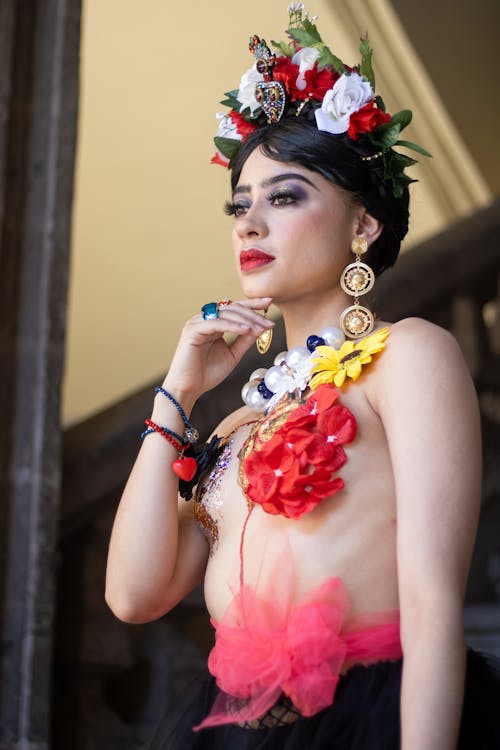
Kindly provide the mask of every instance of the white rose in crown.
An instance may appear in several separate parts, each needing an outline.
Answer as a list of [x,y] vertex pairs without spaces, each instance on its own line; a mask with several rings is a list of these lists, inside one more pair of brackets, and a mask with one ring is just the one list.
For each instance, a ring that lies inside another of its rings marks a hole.
[[241,103],[240,112],[243,112],[246,108],[250,108],[252,116],[256,109],[258,109],[260,105],[255,98],[255,88],[256,84],[264,80],[263,75],[256,70],[255,64],[242,75],[237,96],[238,101]]
[[325,95],[321,107],[314,112],[318,129],[335,134],[345,133],[349,126],[350,116],[374,98],[374,93],[370,83],[362,78],[358,73],[343,74]]
[[303,91],[306,87],[305,73],[310,70],[313,69],[318,59],[320,54],[318,49],[309,47],[307,47],[300,50],[294,54],[291,60],[292,63],[299,66],[299,74],[296,81],[296,88]]

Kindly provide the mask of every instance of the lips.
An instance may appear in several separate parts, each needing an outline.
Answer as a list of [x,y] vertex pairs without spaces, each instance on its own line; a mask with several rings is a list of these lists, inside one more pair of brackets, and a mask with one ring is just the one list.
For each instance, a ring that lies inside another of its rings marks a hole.
[[240,251],[240,268],[244,271],[249,271],[266,265],[274,260],[274,257],[256,248]]

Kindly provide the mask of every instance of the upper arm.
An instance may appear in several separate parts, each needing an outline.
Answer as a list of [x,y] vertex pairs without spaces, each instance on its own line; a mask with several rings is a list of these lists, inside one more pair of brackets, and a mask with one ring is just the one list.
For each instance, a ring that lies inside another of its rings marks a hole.
[[[194,516],[194,500],[186,501],[179,495],[178,508],[179,525],[178,532],[177,553],[175,566],[166,597],[162,603],[163,611],[168,611],[182,599],[197,585],[203,580],[209,556],[209,544],[201,532]],[[218,425],[213,434],[222,435],[227,435],[239,424],[249,417],[249,411],[246,406],[229,415]]]
[[177,553],[175,565],[171,580],[162,605],[162,611],[159,616],[170,610],[196,587],[203,579],[209,555],[208,543],[199,530],[193,512],[193,500],[187,502],[179,495],[179,520],[177,544]]
[[462,599],[475,535],[479,507],[481,464],[481,446],[478,407],[475,391],[460,350],[454,338],[444,330],[420,320],[411,319],[393,326],[387,351],[382,358],[377,396],[378,408],[385,428],[393,470],[396,492],[398,573],[402,608],[417,607],[426,602],[449,596]]

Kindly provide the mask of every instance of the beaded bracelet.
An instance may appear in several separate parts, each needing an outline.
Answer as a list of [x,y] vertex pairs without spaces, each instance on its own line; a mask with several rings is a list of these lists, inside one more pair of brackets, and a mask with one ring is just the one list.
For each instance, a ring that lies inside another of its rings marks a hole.
[[[185,438],[172,430],[168,428],[157,425],[150,420],[145,420],[145,424],[150,425],[141,435],[141,439],[154,432],[161,432],[161,434],[165,433],[167,434],[163,436],[169,435],[175,440],[182,446],[186,446],[187,442]],[[154,424],[156,426],[151,426]]]
[[160,393],[168,399],[175,406],[181,417],[186,428],[185,433],[185,438],[188,443],[196,443],[199,438],[199,433],[192,425],[186,415],[182,407],[170,393],[161,386],[157,386],[155,389],[156,394]]
[[180,452],[184,450],[185,440],[179,434],[168,428],[159,425],[147,418],[145,421],[147,428],[141,435],[142,440],[149,434],[156,432],[160,434]]
[[142,433],[142,438],[153,432],[156,432],[169,442],[180,454],[178,459],[174,460],[171,465],[174,473],[181,479],[185,481],[189,481],[195,476],[198,466],[196,459],[184,455],[186,445],[186,441],[179,436],[178,434],[167,428],[162,427],[149,419],[145,419],[145,423],[148,429]]

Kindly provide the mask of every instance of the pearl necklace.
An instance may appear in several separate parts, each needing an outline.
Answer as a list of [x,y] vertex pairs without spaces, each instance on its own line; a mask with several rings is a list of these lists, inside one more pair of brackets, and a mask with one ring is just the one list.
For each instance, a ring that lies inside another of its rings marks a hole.
[[275,358],[273,364],[270,368],[259,368],[253,371],[248,381],[243,387],[241,393],[244,403],[253,410],[262,413],[268,412],[287,393],[291,393],[299,397],[307,387],[311,376],[312,356],[317,346],[328,345],[338,350],[345,341],[345,335],[338,327],[329,326],[322,329],[318,335],[314,334],[308,337],[306,347],[300,346],[294,347],[287,351],[280,352]]

